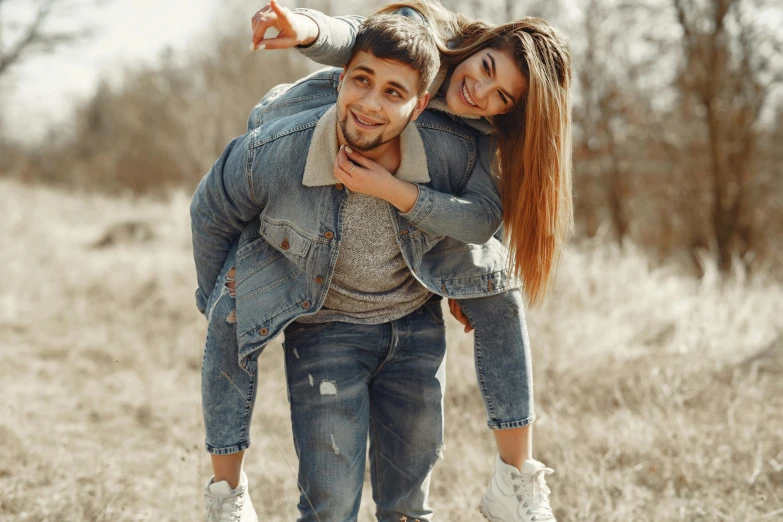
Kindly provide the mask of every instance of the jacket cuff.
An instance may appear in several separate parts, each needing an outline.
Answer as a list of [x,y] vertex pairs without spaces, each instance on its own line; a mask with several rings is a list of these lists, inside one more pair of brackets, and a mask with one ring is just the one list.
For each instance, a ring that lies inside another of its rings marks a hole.
[[418,192],[418,197],[412,209],[405,213],[400,213],[400,216],[408,220],[412,225],[416,225],[420,223],[431,213],[434,205],[434,199],[431,190],[427,187],[417,184]]
[[315,22],[319,29],[318,34],[314,42],[308,45],[297,45],[296,48],[302,51],[307,57],[317,56],[321,55],[325,50],[329,51],[330,43],[325,28],[326,24],[324,19],[325,15],[319,11],[313,9],[303,8],[295,8],[292,13],[306,16]]

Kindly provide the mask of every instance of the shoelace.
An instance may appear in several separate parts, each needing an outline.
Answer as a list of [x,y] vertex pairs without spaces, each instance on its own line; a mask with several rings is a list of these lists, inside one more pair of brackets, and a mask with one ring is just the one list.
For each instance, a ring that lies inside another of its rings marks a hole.
[[523,491],[516,496],[521,508],[525,510],[527,515],[532,515],[531,521],[539,521],[554,520],[554,516],[548,498],[551,491],[546,484],[545,476],[554,473],[553,469],[545,467],[535,472],[533,475],[524,475],[515,471],[511,473],[512,481],[516,482],[514,485],[514,492]]
[[[212,498],[207,508],[207,522],[239,522],[241,515],[243,504],[242,497],[243,491],[237,488],[237,492],[233,495],[224,497],[210,494]],[[223,512],[223,502],[230,501],[235,509],[234,513]],[[224,519],[222,515],[230,515],[230,519]]]

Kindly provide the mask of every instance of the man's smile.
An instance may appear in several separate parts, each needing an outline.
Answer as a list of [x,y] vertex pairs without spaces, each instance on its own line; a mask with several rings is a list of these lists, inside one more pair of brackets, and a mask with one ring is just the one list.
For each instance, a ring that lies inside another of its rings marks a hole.
[[374,130],[383,125],[383,123],[374,121],[372,119],[362,115],[361,116],[352,110],[348,109],[351,115],[354,122],[359,128],[369,130]]

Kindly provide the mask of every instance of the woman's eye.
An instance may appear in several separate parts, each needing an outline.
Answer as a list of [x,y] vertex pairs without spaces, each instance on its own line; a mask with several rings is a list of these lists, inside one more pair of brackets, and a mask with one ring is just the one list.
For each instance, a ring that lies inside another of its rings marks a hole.
[[391,90],[390,90],[386,92],[393,96],[400,97],[400,95],[397,91]]
[[499,95],[501,100],[504,105],[507,105],[508,103],[508,101],[506,97],[500,92],[499,91]]
[[483,66],[483,70],[484,69],[487,76],[490,76],[490,71],[488,62],[485,60],[482,61]]
[[367,84],[369,83],[366,77],[360,76],[361,77],[356,77],[356,80],[362,83]]

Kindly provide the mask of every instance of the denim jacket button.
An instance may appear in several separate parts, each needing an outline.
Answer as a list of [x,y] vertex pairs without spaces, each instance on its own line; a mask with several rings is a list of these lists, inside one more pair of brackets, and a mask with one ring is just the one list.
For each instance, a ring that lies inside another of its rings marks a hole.
[[328,231],[324,233],[324,237],[327,239],[331,239],[334,237],[334,233],[330,231]]
[[335,186],[337,190],[343,191],[342,190],[344,189],[344,185],[341,183],[337,183]]
[[324,282],[324,280],[321,276],[315,278],[315,283],[320,284]]
[[281,244],[281,249],[286,250],[290,249],[289,248],[289,245],[288,238],[284,238],[284,239]]
[[263,336],[264,336],[268,335],[269,331],[267,328],[262,328],[259,330],[259,334]]
[[306,301],[302,303],[302,307],[305,309],[309,309],[311,307],[311,303],[308,301]]

